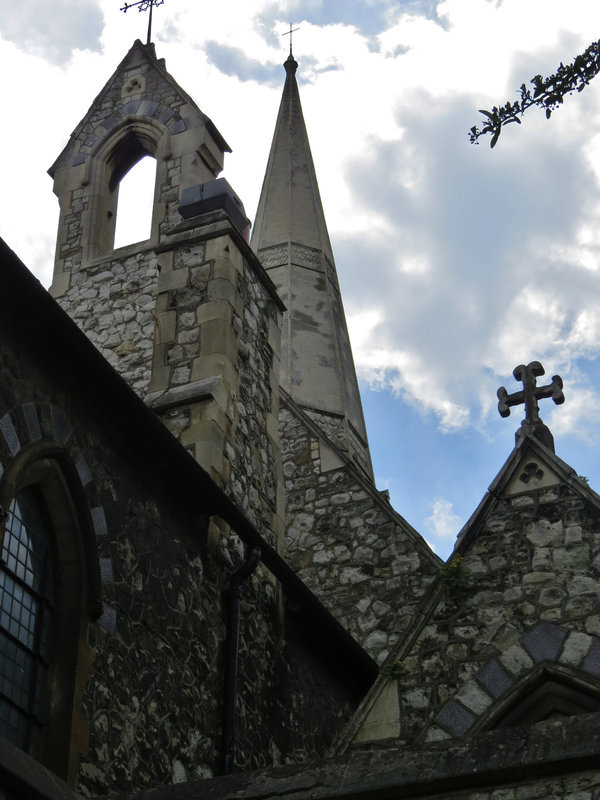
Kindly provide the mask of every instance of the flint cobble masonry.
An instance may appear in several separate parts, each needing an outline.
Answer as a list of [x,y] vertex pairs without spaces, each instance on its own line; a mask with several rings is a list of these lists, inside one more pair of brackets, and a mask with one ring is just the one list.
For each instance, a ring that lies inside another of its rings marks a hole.
[[73,275],[69,293],[59,299],[61,306],[94,343],[113,367],[121,374],[138,394],[143,397],[147,391],[150,382],[155,322],[155,307],[158,277],[157,256],[151,249],[124,257],[108,259]]
[[[196,490],[189,495],[158,457],[134,433],[137,425],[112,392],[108,397],[94,390],[102,361],[73,325],[62,338],[71,353],[85,351],[90,362],[69,361],[51,342],[44,326],[55,316],[64,325],[67,321],[45,294],[43,310],[13,348],[9,331],[14,322],[5,316],[0,322],[0,478],[13,474],[27,454],[42,449],[46,456],[70,464],[80,484],[100,563],[102,613],[98,621],[89,620],[83,649],[89,653],[89,675],[83,684],[81,704],[72,710],[78,726],[75,748],[80,756],[76,788],[84,796],[103,795],[112,790],[139,789],[217,773],[221,731],[226,589],[231,575],[245,560],[245,547],[235,534],[211,541],[202,508],[212,502]],[[321,756],[356,704],[355,687],[343,685],[288,615],[282,616],[279,594],[271,574],[261,566],[246,584],[242,606],[239,668],[237,764],[245,770]],[[143,418],[143,407],[123,384],[122,389]]]
[[481,530],[476,535],[459,566],[466,583],[450,586],[440,578],[422,607],[430,606],[413,634],[394,655],[399,697],[398,733],[402,742],[431,741],[463,736],[478,729],[479,718],[491,721],[504,712],[511,697],[517,700],[519,687],[536,668],[541,669],[546,665],[563,675],[574,669],[588,682],[592,692],[600,692],[597,654],[600,648],[600,604],[600,518],[597,509],[585,501],[572,486],[561,485],[500,499]]
[[401,636],[417,603],[437,575],[441,562],[422,540],[350,462],[340,452],[335,469],[323,470],[323,447],[328,447],[324,437],[289,399],[281,413],[281,452],[287,491],[287,556],[300,577],[310,586],[334,615],[378,663],[382,663]]

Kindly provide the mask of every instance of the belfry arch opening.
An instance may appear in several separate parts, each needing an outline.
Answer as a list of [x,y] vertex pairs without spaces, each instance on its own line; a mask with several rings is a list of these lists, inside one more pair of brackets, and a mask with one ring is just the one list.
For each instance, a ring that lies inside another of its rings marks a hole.
[[161,131],[156,130],[154,126],[142,123],[134,125],[127,121],[102,144],[91,164],[89,183],[92,188],[91,220],[88,259],[109,253],[116,248],[150,239],[154,233],[159,144]]
[[114,244],[115,249],[137,242],[145,241],[151,237],[156,179],[156,159],[148,154],[143,154],[141,158],[123,175],[116,187],[117,199]]

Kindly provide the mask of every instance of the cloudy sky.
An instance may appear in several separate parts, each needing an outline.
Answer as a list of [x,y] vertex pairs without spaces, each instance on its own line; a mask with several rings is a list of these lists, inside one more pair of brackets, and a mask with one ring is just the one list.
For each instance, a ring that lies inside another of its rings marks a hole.
[[[293,36],[302,100],[354,346],[378,487],[390,489],[393,505],[444,556],[511,450],[522,415],[519,408],[502,420],[496,410],[496,388],[519,389],[511,374],[515,365],[540,359],[549,377],[558,372],[565,382],[566,403],[558,408],[544,400],[540,413],[555,435],[557,453],[600,490],[600,462],[596,456],[600,434],[600,77],[546,122],[543,113],[531,109],[522,125],[506,128],[496,148],[469,145],[467,131],[481,117],[476,111],[516,97],[514,89],[537,73],[549,74],[600,37],[600,4],[594,0],[234,0],[166,0],[154,13],[154,43],[172,75],[210,116],[233,149],[223,173],[241,197],[251,218],[255,211],[283,83],[289,21],[301,29]],[[147,15],[119,10],[122,0],[23,0],[0,5],[0,64],[2,87],[0,233],[46,286],[50,283],[58,208],[46,170],[136,37],[145,40]]]

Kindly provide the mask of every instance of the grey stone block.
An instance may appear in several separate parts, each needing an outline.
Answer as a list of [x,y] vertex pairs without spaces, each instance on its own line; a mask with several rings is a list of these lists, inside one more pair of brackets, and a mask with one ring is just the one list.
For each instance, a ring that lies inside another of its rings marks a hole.
[[99,558],[100,576],[103,582],[111,583],[114,581],[113,566],[111,558]]
[[553,661],[557,659],[563,644],[568,634],[567,629],[549,622],[542,622],[526,634],[521,637],[521,642],[535,663],[539,663],[546,660]]
[[91,509],[91,515],[95,536],[106,535],[108,531],[103,506],[99,506]]
[[91,471],[83,454],[80,454],[77,459],[75,464],[78,475],[81,482],[83,486],[87,486],[88,484],[92,482],[93,478]]
[[185,123],[183,119],[179,119],[170,129],[171,135],[176,135],[180,133],[185,131],[186,129]]
[[0,430],[12,456],[16,456],[21,449],[21,444],[17,433],[14,427],[10,414],[7,414],[0,418]]
[[464,736],[472,726],[475,721],[475,715],[470,712],[453,700],[451,700],[445,704],[436,717],[436,721],[444,727],[455,736]]
[[36,408],[34,403],[25,403],[21,406],[31,441],[37,441],[42,438],[42,434]]
[[109,632],[113,633],[116,628],[116,610],[113,608],[104,604],[103,608],[103,612],[101,616],[98,621],[101,627],[102,627]]
[[156,101],[145,101],[145,110],[142,112],[147,116],[153,117],[155,113],[159,107],[159,103]]
[[594,637],[591,645],[582,665],[585,671],[593,675],[600,675],[600,638]]
[[133,100],[125,104],[123,108],[123,113],[127,115],[135,115],[137,112],[141,104],[141,100]]
[[493,697],[498,698],[508,689],[512,686],[513,682],[497,660],[493,659],[483,666],[475,676],[478,681]]
[[161,114],[158,119],[160,123],[166,124],[169,119],[174,116],[175,112],[171,109],[167,107]]
[[66,444],[72,435],[72,427],[64,412],[59,408],[55,406],[51,406],[51,411],[52,425],[55,438],[60,444]]

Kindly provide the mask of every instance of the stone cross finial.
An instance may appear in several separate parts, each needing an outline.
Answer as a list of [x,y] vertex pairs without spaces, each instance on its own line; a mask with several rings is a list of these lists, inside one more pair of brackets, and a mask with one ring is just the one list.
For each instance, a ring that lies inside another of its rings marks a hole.
[[521,424],[523,431],[529,430],[546,445],[554,449],[552,436],[549,430],[543,423],[539,416],[538,400],[551,397],[556,405],[562,404],[565,399],[562,389],[564,383],[559,375],[552,376],[552,382],[545,386],[537,386],[536,378],[545,374],[543,366],[537,361],[533,361],[526,365],[520,364],[513,371],[514,378],[523,383],[523,389],[519,391],[509,395],[505,387],[501,387],[497,390],[498,404],[498,411],[502,417],[509,417],[511,406],[525,404],[525,419]]
[[151,44],[152,18],[152,13],[153,7],[164,4],[164,0],[137,0],[137,2],[129,3],[125,2],[125,5],[120,10],[126,13],[130,8],[137,7],[139,12],[143,12],[149,9],[150,10],[146,44]]
[[282,34],[282,36],[289,35],[290,37],[290,51],[289,55],[292,56],[292,36],[293,32],[299,31],[299,27],[295,28],[292,27],[292,23],[290,23],[289,27],[289,31],[286,32]]

